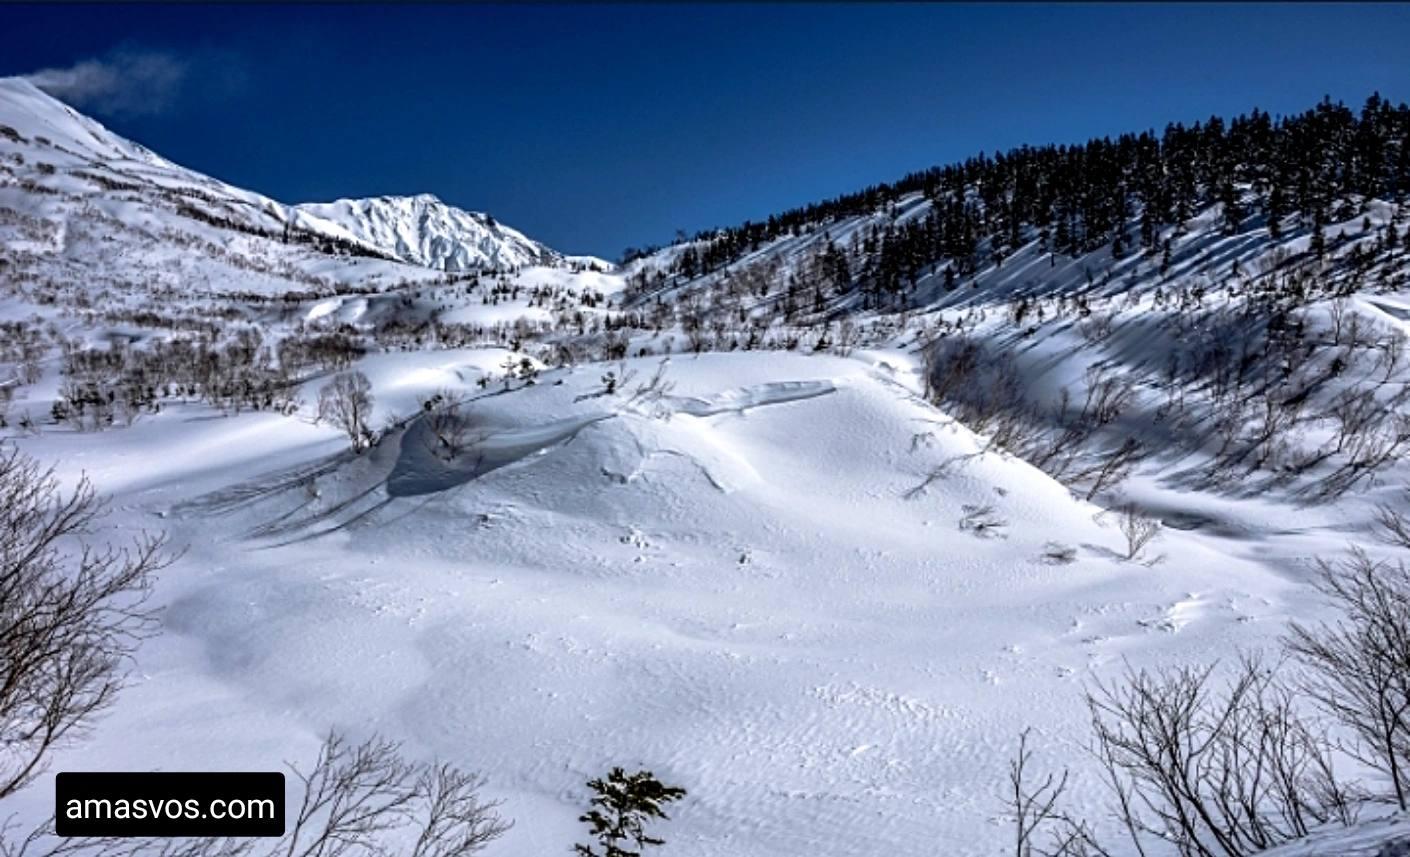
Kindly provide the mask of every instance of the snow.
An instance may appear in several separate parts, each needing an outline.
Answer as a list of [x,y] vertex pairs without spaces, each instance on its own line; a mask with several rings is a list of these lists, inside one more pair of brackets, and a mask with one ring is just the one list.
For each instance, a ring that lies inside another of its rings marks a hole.
[[360,240],[388,251],[405,262],[452,272],[486,269],[506,269],[552,262],[561,258],[557,253],[481,213],[464,211],[445,204],[432,194],[412,196],[387,196],[364,199],[344,199],[329,203],[308,203],[297,206],[298,211],[338,225]]
[[[428,197],[343,201],[325,207],[334,218],[320,216],[324,206],[290,206],[180,167],[116,135],[19,78],[0,78],[0,123],[14,131],[17,139],[0,134],[0,232],[11,251],[47,257],[54,266],[68,261],[76,272],[100,245],[110,257],[103,273],[124,284],[138,281],[183,290],[268,292],[314,288],[329,291],[350,285],[383,289],[439,276],[427,266],[452,272],[481,266],[518,266],[557,261],[559,255],[506,226],[491,224],[487,215],[460,212]],[[309,235],[324,236],[406,264],[370,257],[331,257],[255,236],[282,236],[286,223]],[[402,235],[419,228],[433,230],[411,239],[419,249],[412,253],[387,236],[399,228]],[[237,224],[240,232],[219,228],[205,217]],[[398,214],[419,218],[416,223],[388,224]]]
[[[925,853],[937,842],[955,843],[952,853],[984,853],[1005,831],[988,824],[1012,738],[1039,713],[1042,733],[1071,748],[1084,725],[1081,682],[1132,662],[1207,661],[1242,645],[1269,644],[1287,617],[1312,612],[1310,595],[1287,570],[1227,553],[1215,539],[1171,531],[1159,544],[1167,559],[1155,568],[1113,560],[1121,539],[1092,507],[1023,462],[988,456],[910,501],[904,496],[936,462],[977,449],[965,429],[941,430],[933,446],[911,454],[911,434],[934,414],[863,362],[830,357],[712,355],[671,361],[670,419],[620,410],[621,396],[573,400],[600,387],[594,372],[549,372],[534,387],[478,399],[468,411],[492,430],[456,467],[433,457],[417,424],[365,457],[348,456],[327,430],[262,416],[202,421],[169,412],[102,439],[52,431],[23,445],[74,475],[83,468],[116,497],[122,527],[161,524],[191,550],[159,585],[168,609],[163,635],[143,648],[140,682],[91,740],[65,752],[56,769],[139,765],[261,767],[301,755],[328,726],[389,732],[413,747],[484,771],[520,822],[499,853],[550,854],[573,840],[585,780],[614,764],[643,765],[692,791],[668,829],[674,855]],[[192,697],[236,700],[253,716],[226,724],[226,736],[175,746],[168,733],[138,726],[202,717]],[[957,528],[965,506],[991,503],[1010,522],[1001,538],[981,539]],[[1076,563],[1055,568],[1039,560],[1045,543],[1055,538],[1080,549]],[[400,371],[436,389],[445,378],[406,355]],[[656,365],[635,360],[639,378]]]
[[1410,823],[1404,814],[1376,812],[1347,828],[1331,825],[1314,833],[1305,840],[1292,843],[1263,852],[1270,857],[1402,857],[1410,851]]
[[[174,403],[126,428],[86,434],[55,426],[11,440],[73,481],[86,472],[113,503],[102,536],[163,528],[187,552],[158,578],[163,631],[140,648],[130,686],[89,737],[63,748],[51,770],[265,770],[311,759],[328,728],[403,740],[409,753],[482,771],[517,827],[488,853],[516,857],[561,853],[581,839],[587,780],[615,766],[644,767],[690,792],[661,827],[664,857],[996,854],[1009,843],[999,792],[1020,730],[1034,726],[1046,757],[1074,766],[1073,809],[1101,821],[1101,789],[1090,775],[1083,687],[1133,666],[1212,663],[1245,648],[1272,649],[1289,621],[1326,615],[1309,582],[1311,558],[1336,555],[1351,542],[1390,555],[1366,535],[1374,503],[1408,475],[1400,464],[1377,487],[1330,504],[1303,503],[1286,491],[1214,491],[1191,479],[1208,457],[1171,450],[1142,467],[1123,490],[1168,525],[1143,561],[1128,561],[1112,514],[1020,459],[983,449],[985,440],[923,400],[915,328],[845,355],[795,351],[671,354],[543,370],[533,385],[500,378],[502,364],[534,356],[505,342],[372,352],[355,364],[373,383],[377,427],[403,420],[363,456],[315,413],[222,415],[203,405]],[[117,305],[240,320],[277,335],[385,323],[572,324],[529,296],[535,289],[604,296],[608,307],[582,310],[591,320],[619,307],[628,277],[679,252],[674,247],[620,270],[600,260],[558,256],[512,231],[423,195],[291,208],[172,165],[15,80],[0,81],[0,120],[25,139],[0,139],[0,242],[25,276],[0,295],[0,319],[40,318],[96,344],[119,332],[162,338],[169,328],[101,316]],[[1053,397],[1099,359],[1126,369],[1160,363],[1167,345],[1148,260],[1123,260],[1088,286],[1084,258],[1055,265],[1033,247],[978,275],[990,287],[947,293],[935,278],[922,285],[924,324],[974,313],[971,332],[1012,350],[1037,394]],[[1085,291],[1115,316],[1112,337],[1092,345],[1068,319],[1023,340],[1000,322],[1011,297]],[[1261,235],[1224,238],[1207,212],[1176,243],[1170,279],[1189,285],[1275,252]],[[193,199],[273,233],[290,217],[403,260],[333,255],[179,214],[167,192]],[[442,390],[464,397],[469,449],[447,461],[416,414],[424,398]],[[1410,830],[1394,816],[1283,849],[1277,857],[1365,851]],[[1354,311],[1401,326],[1410,292],[1362,293]],[[57,357],[49,356],[44,379],[21,390],[17,404],[42,415],[58,392]],[[759,249],[788,269],[822,238],[816,232]],[[14,803],[23,818],[51,809],[54,780],[46,776]],[[637,301],[707,292],[710,278],[668,285]],[[78,174],[98,168],[139,188],[117,191]],[[960,523],[987,508],[1003,525],[977,531]],[[1044,559],[1054,541],[1076,552],[1068,565]],[[659,351],[678,330],[633,340]],[[871,218],[832,227],[840,243]],[[52,283],[58,303],[38,300],[37,282]],[[304,383],[303,401],[315,402],[322,375]],[[660,368],[665,385],[641,389]],[[1155,410],[1148,395],[1132,419]]]

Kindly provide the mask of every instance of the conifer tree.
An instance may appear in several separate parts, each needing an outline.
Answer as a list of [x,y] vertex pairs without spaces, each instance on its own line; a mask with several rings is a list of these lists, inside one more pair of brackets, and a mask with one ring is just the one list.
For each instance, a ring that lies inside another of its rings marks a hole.
[[664,840],[647,835],[644,824],[653,819],[669,820],[662,807],[686,796],[686,789],[664,785],[649,771],[639,771],[628,776],[621,767],[613,767],[606,779],[591,779],[587,786],[596,793],[591,802],[592,808],[579,820],[587,823],[600,851],[589,845],[575,844],[575,853],[581,857],[640,857],[642,848],[664,844]]

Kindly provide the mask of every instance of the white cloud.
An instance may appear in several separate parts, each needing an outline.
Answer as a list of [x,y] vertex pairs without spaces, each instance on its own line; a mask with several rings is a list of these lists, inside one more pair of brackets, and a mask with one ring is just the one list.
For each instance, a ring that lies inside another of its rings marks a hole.
[[107,115],[148,115],[161,113],[170,108],[189,73],[189,64],[171,53],[121,48],[97,58],[81,61],[69,67],[44,69],[28,75],[28,79],[42,90],[77,107]]

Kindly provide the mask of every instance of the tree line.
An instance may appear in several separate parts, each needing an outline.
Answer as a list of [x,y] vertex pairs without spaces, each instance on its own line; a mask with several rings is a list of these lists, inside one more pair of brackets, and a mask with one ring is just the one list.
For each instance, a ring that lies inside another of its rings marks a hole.
[[1312,253],[1324,254],[1322,227],[1357,216],[1369,199],[1403,202],[1410,187],[1410,105],[1394,105],[1373,93],[1359,112],[1327,99],[1301,114],[1277,118],[1257,109],[1227,121],[1217,116],[1190,126],[1171,122],[1160,135],[1152,131],[1097,138],[1075,145],[1024,146],[910,174],[904,178],[731,227],[703,231],[686,240],[668,267],[671,275],[689,280],[718,271],[776,239],[823,230],[839,220],[882,212],[896,215],[902,199],[918,194],[930,203],[923,213],[864,230],[855,260],[849,263],[828,241],[828,263],[836,275],[876,295],[896,294],[928,272],[942,275],[949,286],[988,263],[997,264],[1034,240],[1045,252],[1074,257],[1108,247],[1116,258],[1137,252],[1159,254],[1196,213],[1220,203],[1223,230],[1232,234],[1261,221],[1276,241],[1291,227],[1313,230]]

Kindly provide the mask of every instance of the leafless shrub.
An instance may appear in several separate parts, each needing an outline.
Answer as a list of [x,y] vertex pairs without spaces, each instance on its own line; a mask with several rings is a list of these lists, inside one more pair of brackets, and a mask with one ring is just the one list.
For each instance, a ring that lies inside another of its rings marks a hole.
[[319,390],[318,418],[327,420],[348,435],[353,452],[360,453],[370,446],[374,436],[370,423],[374,402],[369,379],[360,370],[338,375]]
[[429,441],[433,454],[448,461],[458,458],[469,444],[471,423],[461,411],[464,401],[460,393],[444,388],[421,401],[422,417],[430,434]]
[[1343,618],[1336,623],[1309,626],[1293,623],[1286,645],[1307,668],[1302,690],[1325,712],[1339,721],[1354,734],[1355,740],[1343,746],[1347,753],[1389,777],[1394,796],[1402,811],[1410,806],[1410,570],[1402,563],[1375,562],[1359,549],[1353,549],[1350,558],[1338,563],[1319,561],[1318,589],[1340,609]]
[[666,374],[670,358],[663,358],[650,378],[638,385],[624,405],[625,409],[641,413],[657,419],[669,419],[672,413],[665,401],[674,387],[674,382],[667,380]]
[[1108,366],[1090,366],[1086,373],[1086,393],[1081,415],[1081,420],[1094,422],[1099,426],[1104,426],[1113,422],[1125,412],[1135,395],[1135,386],[1130,378],[1118,375]]
[[1075,407],[1070,392],[1064,388],[1058,403],[1051,413],[1044,413],[1026,397],[1017,362],[1009,352],[995,352],[965,335],[942,337],[926,350],[926,398],[974,431],[986,435],[985,449],[998,448],[1023,458],[1062,482],[1088,485],[1088,500],[1120,483],[1145,455],[1145,447],[1134,437],[1128,437],[1113,449],[1092,451],[1092,442],[1098,432],[1116,422],[1129,408],[1137,393],[1132,377],[1098,365],[1088,370],[1082,403]]
[[841,356],[849,356],[857,346],[861,344],[863,338],[861,329],[852,319],[845,319],[838,324],[837,334],[834,345],[837,354]]
[[1384,412],[1380,419],[1370,427],[1350,436],[1344,445],[1345,458],[1335,470],[1322,479],[1315,489],[1315,494],[1322,498],[1333,498],[1345,494],[1363,482],[1374,484],[1377,473],[1400,458],[1410,441],[1410,415],[1398,412]]
[[323,371],[344,371],[365,354],[365,349],[348,333],[340,331],[312,335],[304,334],[286,337],[279,342],[277,350],[280,365],[289,373],[298,373],[311,366]]
[[1036,450],[1047,448],[1051,442],[1051,433],[1047,431],[1036,411],[1026,402],[1019,400],[1013,406],[999,409],[987,423],[988,437],[985,447],[1002,449],[1030,461]]
[[1107,312],[1094,312],[1078,324],[1078,330],[1085,340],[1092,344],[1099,344],[1111,336],[1115,327],[1115,319],[1114,314]]
[[27,385],[36,383],[43,377],[43,366],[42,361],[46,350],[40,345],[35,344],[24,347],[23,356],[19,366],[21,378]]
[[1221,409],[1221,417],[1218,428],[1224,440],[1212,469],[1216,474],[1227,475],[1247,461],[1249,471],[1275,468],[1286,462],[1294,461],[1293,448],[1294,432],[1300,421],[1305,399],[1279,396],[1266,393],[1252,400],[1229,400]]
[[1052,541],[1045,543],[1041,557],[1043,562],[1050,565],[1063,565],[1070,564],[1076,560],[1077,548]]
[[1034,840],[1045,825],[1049,824],[1059,813],[1058,805],[1068,785],[1069,772],[1064,770],[1060,777],[1049,773],[1037,787],[1031,785],[1027,774],[1033,751],[1027,746],[1031,729],[1026,729],[1021,733],[1017,754],[1010,762],[1007,806],[1013,820],[1015,841],[1014,846],[1014,857],[1032,857],[1034,850]]
[[1334,778],[1326,740],[1296,714],[1292,692],[1272,679],[1272,672],[1254,658],[1245,658],[1226,686],[1218,690],[1211,681],[1213,667],[1129,671],[1117,685],[1099,685],[1087,697],[1095,734],[1095,750],[1119,809],[1117,814],[1140,854],[1157,841],[1174,847],[1182,857],[1243,857],[1306,835],[1313,827],[1332,821],[1351,822],[1353,794]]
[[1345,298],[1338,298],[1328,302],[1328,317],[1332,342],[1337,345],[1341,345],[1349,307],[1349,300]]
[[1389,383],[1404,363],[1407,338],[1405,334],[1398,330],[1392,330],[1385,338],[1376,343],[1377,352],[1376,365],[1382,374],[1381,384]]
[[[1076,445],[1060,447],[1045,426],[1043,415],[1026,399],[1017,362],[1008,351],[996,352],[965,336],[941,338],[926,350],[926,399],[978,434],[985,435],[984,450],[999,449],[1029,460],[1056,477],[1061,476],[1069,457],[1076,454]],[[1060,448],[1064,457],[1059,461],[1054,455]],[[1058,416],[1062,418],[1066,403],[1065,399]]]
[[616,368],[608,370],[601,377],[602,387],[594,392],[582,394],[575,397],[574,401],[579,402],[591,399],[617,395],[628,384],[635,379],[637,373],[635,369],[629,369],[623,360]]
[[979,342],[963,336],[942,338],[926,351],[925,379],[927,400],[951,413],[975,432],[982,433],[990,429],[996,421],[1006,421],[1012,426],[1026,410],[1018,367],[1009,352],[994,353]]
[[283,852],[300,857],[334,857],[358,851],[379,855],[395,853],[382,838],[387,832],[413,828],[418,834],[409,857],[454,857],[476,853],[509,829],[495,811],[498,804],[482,802],[477,795],[485,780],[447,765],[406,762],[397,744],[376,737],[353,747],[335,733],[327,738],[311,773],[297,773],[305,791],[285,842],[270,854]]
[[1034,438],[1020,455],[1056,480],[1067,480],[1082,457],[1089,442],[1098,429],[1098,425],[1086,406],[1076,410],[1072,407],[1070,391],[1065,387],[1060,390],[1059,401],[1053,412],[1053,421],[1062,428],[1055,435],[1049,434]]
[[1390,545],[1410,549],[1410,519],[1390,503],[1379,503],[1377,507],[1374,521],[1379,530],[1376,535],[1379,540]]
[[50,751],[67,738],[82,732],[111,701],[123,682],[125,663],[140,639],[151,629],[155,614],[145,606],[152,573],[170,562],[163,536],[139,535],[129,548],[96,547],[83,540],[107,510],[86,478],[80,480],[71,493],[64,495],[53,472],[15,450],[0,451],[0,654],[0,799],[13,794],[42,773]]
[[694,324],[688,324],[685,328],[686,341],[691,352],[698,354],[708,350],[714,345],[715,339],[702,321]]
[[135,348],[119,343],[109,348],[87,348],[64,342],[62,371],[64,378],[53,412],[56,422],[70,422],[77,430],[100,430],[114,424],[116,418],[129,423],[142,413],[159,411],[161,399],[198,397],[225,412],[237,414],[244,410],[271,410],[290,415],[297,411],[296,384],[284,366],[274,366],[269,348],[263,345],[263,335],[255,328],[238,328],[223,344],[210,337],[154,340]]
[[1118,527],[1126,543],[1126,550],[1124,557],[1128,562],[1138,558],[1149,544],[1160,535],[1162,526],[1160,522],[1143,516],[1134,505],[1127,503],[1118,508]]
[[1033,755],[1029,742],[1030,730],[1021,732],[1016,755],[1010,760],[1008,789],[1005,796],[1007,813],[1012,819],[1014,840],[1012,857],[1106,857],[1107,852],[1099,846],[1086,824],[1067,815],[1061,806],[1069,781],[1069,771],[1065,769],[1060,775],[1049,773],[1038,779],[1029,773]]
[[1122,482],[1143,458],[1146,450],[1144,444],[1135,437],[1127,437],[1114,449],[1098,456],[1097,460],[1074,474],[1074,482],[1089,482],[1089,487],[1084,499],[1090,501],[1106,490],[1114,487]]
[[1231,395],[1220,398],[1212,399],[1210,405],[1212,429],[1220,440],[1220,444],[1213,457],[1221,466],[1211,473],[1211,479],[1215,480],[1227,477],[1223,464],[1238,455],[1238,442],[1243,435],[1249,420],[1248,412],[1252,404],[1245,398]]
[[[903,498],[909,500],[915,499],[923,495],[933,483],[946,479],[958,469],[973,460],[982,457],[983,451],[953,456],[933,467],[924,480],[903,493]],[[912,450],[916,450],[916,443],[913,438]]]
[[1343,337],[1337,341],[1343,345],[1345,356],[1344,360],[1348,366],[1356,359],[1357,352],[1371,345],[1370,331],[1360,314],[1353,310],[1348,315],[1343,330]]
[[1322,416],[1336,425],[1332,454],[1341,453],[1354,444],[1357,438],[1369,433],[1381,418],[1383,411],[1372,390],[1363,388],[1346,388],[1336,395]]
[[161,839],[92,837],[55,839],[49,823],[18,843],[8,843],[0,852],[5,857],[271,857],[470,857],[501,837],[512,825],[498,814],[499,802],[482,800],[483,777],[448,765],[407,761],[398,744],[375,737],[354,746],[336,732],[327,736],[312,769],[307,774],[292,768],[304,791],[286,833],[278,839],[224,838]]
[[982,538],[1003,537],[1003,530],[1008,526],[1008,522],[997,513],[991,504],[975,505],[966,504],[961,507],[962,516],[959,522],[959,529]]
[[[1223,685],[1213,682],[1215,668],[1131,669],[1113,684],[1099,684],[1086,695],[1094,733],[1092,751],[1101,767],[1113,814],[1138,856],[1170,850],[1182,857],[1246,857],[1303,837],[1327,823],[1352,824],[1370,793],[1337,780],[1331,758],[1337,749],[1386,776],[1402,812],[1410,795],[1410,571],[1402,564],[1377,563],[1356,549],[1348,560],[1336,564],[1321,562],[1318,586],[1342,612],[1340,622],[1309,627],[1294,623],[1284,646],[1306,669],[1288,684],[1274,677],[1287,671],[1246,655]],[[1066,775],[1033,779],[1027,774],[1031,756],[1025,732],[1010,770],[1007,804],[1014,823],[1017,857],[1100,857],[1111,854],[1096,841],[1086,823],[1072,818],[1059,806],[1067,785]],[[1349,732],[1349,741],[1334,740],[1302,718],[1296,703],[1306,696]],[[1047,832],[1052,846],[1041,846],[1039,832]]]

